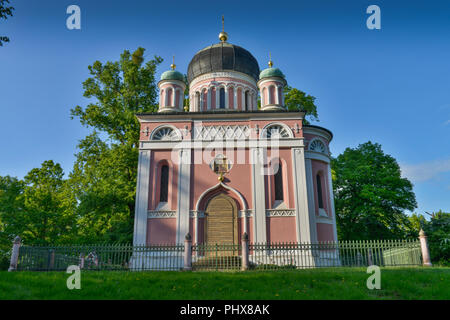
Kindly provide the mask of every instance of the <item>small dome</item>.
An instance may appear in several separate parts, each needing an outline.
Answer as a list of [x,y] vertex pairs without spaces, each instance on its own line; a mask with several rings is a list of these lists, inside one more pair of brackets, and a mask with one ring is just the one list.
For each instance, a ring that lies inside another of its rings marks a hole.
[[175,70],[169,70],[162,73],[161,78],[161,80],[174,80],[185,81],[185,78],[183,74]]
[[261,72],[259,78],[260,76],[260,79],[271,77],[276,77],[285,78],[285,76],[280,69],[269,67],[271,68],[267,68],[262,71]]

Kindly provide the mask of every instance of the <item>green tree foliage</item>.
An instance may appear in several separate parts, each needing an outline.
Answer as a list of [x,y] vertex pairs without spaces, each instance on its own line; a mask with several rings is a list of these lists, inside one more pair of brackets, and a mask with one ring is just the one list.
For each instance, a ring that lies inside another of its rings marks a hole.
[[40,168],[34,168],[21,180],[7,176],[0,178],[0,269],[5,267],[10,253],[12,240],[19,234],[25,244],[52,244],[71,243],[76,227],[76,216],[74,210],[74,204],[68,196],[67,183],[63,178],[64,173],[60,165],[50,160],[43,162]]
[[141,112],[157,112],[157,88],[155,78],[156,67],[163,61],[160,57],[156,56],[144,64],[144,48],[139,48],[132,54],[126,50],[121,54],[119,61],[102,63],[97,60],[89,69],[91,76],[83,84],[84,96],[95,100],[84,108],[78,106],[71,110],[72,118],[78,117],[83,125],[93,129],[93,133],[79,142],[75,165],[68,181],[77,204],[76,210],[79,216],[77,240],[84,242],[113,241],[128,242],[132,240],[138,156],[138,149],[140,126],[135,114]]
[[333,185],[335,197],[336,219],[339,238],[344,240],[401,238],[405,236],[406,230],[410,223],[403,210],[413,210],[417,205],[411,182],[405,178],[402,178],[400,168],[396,160],[383,152],[380,145],[369,141],[354,149],[348,148],[331,163],[334,173]]
[[[13,16],[13,14],[14,8],[10,6],[6,6],[11,2],[8,0],[0,0],[0,20],[2,19],[6,20],[8,17],[9,16]],[[0,46],[3,46],[3,43],[6,43],[10,41],[10,39],[6,36],[0,36]]]
[[25,185],[22,193],[24,208],[21,212],[20,216],[20,225],[23,229],[20,234],[25,243],[52,244],[65,242],[64,239],[69,240],[75,223],[75,217],[71,208],[73,203],[67,202],[65,188],[64,174],[60,165],[50,160],[42,163],[41,167],[32,169],[24,178]]
[[298,89],[291,87],[287,85],[284,89],[285,100],[285,105],[288,110],[297,110],[304,111],[305,115],[304,124],[309,124],[308,119],[312,121],[319,121],[318,116],[317,107],[315,104],[315,97],[308,95],[304,92]]
[[409,217],[411,223],[411,227],[408,235],[411,237],[418,238],[420,229],[423,229],[427,235],[432,263],[444,265],[450,265],[450,213],[440,210],[431,214],[431,219],[427,221],[423,215],[415,213]]

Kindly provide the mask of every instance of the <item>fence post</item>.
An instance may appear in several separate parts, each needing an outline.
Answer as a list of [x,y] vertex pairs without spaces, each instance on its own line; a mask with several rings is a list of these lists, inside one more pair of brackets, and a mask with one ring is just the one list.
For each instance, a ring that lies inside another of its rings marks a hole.
[[423,261],[423,265],[426,266],[432,266],[430,259],[429,249],[427,241],[427,237],[422,228],[419,233],[419,237],[421,246],[421,249]]
[[11,255],[10,266],[8,270],[9,272],[18,270],[17,269],[17,267],[19,255],[19,250],[21,243],[21,238],[18,236],[17,235],[13,242],[12,253]]
[[249,255],[249,238],[247,233],[245,232],[243,235],[241,242],[242,242],[242,264],[241,268],[243,272],[244,271],[248,269]]
[[184,244],[184,269],[185,271],[189,271],[192,270],[192,238],[190,234],[191,233],[187,233]]

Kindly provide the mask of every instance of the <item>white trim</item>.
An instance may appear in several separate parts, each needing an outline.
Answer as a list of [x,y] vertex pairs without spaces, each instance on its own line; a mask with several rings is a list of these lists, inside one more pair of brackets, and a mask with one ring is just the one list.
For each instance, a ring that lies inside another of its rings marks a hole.
[[255,90],[257,87],[256,80],[247,74],[236,71],[221,71],[219,72],[212,72],[197,76],[197,77],[193,79],[189,85],[190,87],[194,89],[198,83],[206,80],[218,78],[233,78],[247,82],[254,86]]
[[[193,140],[171,141],[160,141],[156,140],[154,141],[140,140],[140,150],[174,149],[179,149],[183,148],[190,149],[204,149],[208,150],[211,149],[240,148],[238,149],[247,148],[275,148],[273,147],[285,148],[302,147],[304,146],[302,137],[295,139],[288,139],[272,140],[268,139],[262,140],[255,139],[243,140],[215,140],[211,141],[205,140]],[[330,161],[325,159],[318,159],[328,163]]]
[[317,152],[313,151],[305,151],[305,157],[306,159],[310,159],[322,161],[327,163],[328,165],[330,162],[330,158],[329,156],[322,153]]
[[152,153],[148,150],[139,150],[137,183],[136,194],[135,217],[134,226],[133,245],[145,245],[147,237],[147,212],[149,196],[150,177],[150,168]]
[[[166,128],[171,128],[177,135],[179,140],[171,140],[173,141],[177,141],[182,140],[182,135],[180,130],[174,126],[170,124],[163,124],[158,126],[153,129],[150,135],[149,140],[153,140],[153,139],[154,135],[160,130]],[[154,140],[155,141],[162,141],[160,140]]]
[[303,148],[292,148],[292,157],[293,177],[295,201],[296,216],[297,238],[297,242],[311,242],[311,238],[309,216],[309,207],[306,180],[306,175],[304,151]]
[[177,234],[176,243],[183,243],[186,235],[189,231],[189,218],[190,196],[191,168],[191,149],[181,149],[179,154],[178,177],[177,208],[176,212],[177,218]]
[[312,127],[304,126],[303,129],[303,133],[320,136],[321,137],[327,141],[330,142],[332,138],[332,137],[328,132],[323,129]]
[[147,218],[151,219],[152,218],[176,218],[176,211],[174,210],[148,210],[148,213]]
[[[287,132],[289,136],[289,138],[293,139],[295,138],[291,128],[287,125],[285,123],[279,122],[270,122],[270,123],[264,126],[261,131],[259,137],[261,139],[268,139],[265,137],[266,133],[267,129],[268,129],[273,126],[277,126],[276,125],[284,127]],[[279,140],[284,139],[288,139],[286,138],[282,138]]]
[[238,197],[240,199],[243,210],[248,210],[247,205],[245,200],[239,191],[229,186],[228,186],[221,182],[219,182],[219,183],[205,190],[200,196],[197,201],[195,208],[196,211],[200,211],[199,207],[202,200],[209,192],[220,187],[221,186],[225,189],[234,192]]
[[295,209],[266,209],[266,216],[269,217],[280,217],[295,216],[296,214]]
[[253,228],[253,242],[261,242],[265,243],[267,241],[266,218],[265,198],[264,167],[264,160],[267,159],[267,151],[263,148],[250,148],[252,183],[252,201],[254,209]]

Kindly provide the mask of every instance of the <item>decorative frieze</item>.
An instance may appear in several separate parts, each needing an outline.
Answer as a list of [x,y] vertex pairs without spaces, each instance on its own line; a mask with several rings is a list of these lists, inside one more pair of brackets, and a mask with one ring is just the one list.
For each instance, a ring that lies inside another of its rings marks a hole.
[[269,217],[280,217],[291,216],[295,216],[295,209],[267,209],[266,212],[266,216]]
[[174,210],[164,210],[160,211],[156,210],[149,210],[148,213],[148,218],[175,218],[176,216],[176,211]]
[[244,140],[250,138],[251,128],[247,125],[236,125],[226,126],[220,125],[218,126],[206,126],[194,127],[194,139],[199,140]]

